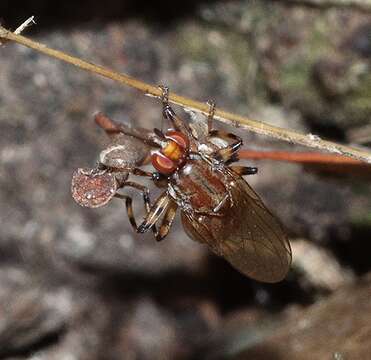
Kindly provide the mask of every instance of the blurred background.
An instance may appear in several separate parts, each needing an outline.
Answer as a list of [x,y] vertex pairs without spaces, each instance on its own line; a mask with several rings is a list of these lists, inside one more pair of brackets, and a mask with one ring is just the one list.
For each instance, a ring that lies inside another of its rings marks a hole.
[[[134,90],[77,69],[23,47],[9,43],[0,49],[0,359],[22,360],[219,359],[367,359],[371,350],[371,261],[371,192],[368,177],[346,169],[339,174],[282,162],[262,161],[245,163],[259,167],[259,174],[247,179],[288,230],[294,252],[293,267],[284,282],[269,285],[256,282],[241,275],[226,262],[186,236],[178,219],[169,236],[161,243],[155,242],[151,235],[133,235],[121,200],[114,200],[105,207],[93,210],[79,207],[70,196],[71,175],[77,167],[93,167],[107,139],[104,133],[93,122],[93,114],[99,110],[116,120],[149,128],[161,127],[161,106],[157,100],[146,97]],[[219,107],[276,125],[314,134],[336,141],[367,146],[371,144],[371,6],[368,0],[226,1],[84,1],[58,3],[42,0],[12,2],[1,0],[0,19],[2,25],[13,30],[29,16],[35,15],[37,24],[24,34],[52,47],[154,84],[167,84],[174,92],[202,101],[214,99]],[[285,143],[228,128],[243,137],[246,148],[258,150],[305,150]],[[137,196],[135,202],[138,209],[142,200]]]

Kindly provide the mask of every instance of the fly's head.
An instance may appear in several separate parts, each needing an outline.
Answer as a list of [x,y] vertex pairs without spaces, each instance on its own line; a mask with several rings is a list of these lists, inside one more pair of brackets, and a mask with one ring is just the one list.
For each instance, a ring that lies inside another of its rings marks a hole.
[[163,139],[161,149],[153,152],[151,156],[151,161],[153,166],[160,174],[164,175],[169,176],[185,165],[189,152],[189,140],[187,136],[182,132],[173,130],[169,130],[163,135]]

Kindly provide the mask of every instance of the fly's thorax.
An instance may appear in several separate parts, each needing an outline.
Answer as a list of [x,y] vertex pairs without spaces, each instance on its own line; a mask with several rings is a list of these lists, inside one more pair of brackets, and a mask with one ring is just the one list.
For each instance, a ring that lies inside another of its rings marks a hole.
[[177,204],[182,210],[183,211],[188,212],[192,212],[193,210],[192,206],[187,195],[181,192],[179,188],[175,185],[169,182],[168,187],[168,194]]
[[173,196],[180,198],[182,203],[186,203],[190,205],[194,211],[201,212],[210,213],[210,214],[223,212],[230,204],[228,197],[228,187],[226,183],[225,177],[221,171],[214,171],[212,167],[205,161],[201,159],[199,160],[188,160],[186,164],[171,179],[172,186],[174,190]]

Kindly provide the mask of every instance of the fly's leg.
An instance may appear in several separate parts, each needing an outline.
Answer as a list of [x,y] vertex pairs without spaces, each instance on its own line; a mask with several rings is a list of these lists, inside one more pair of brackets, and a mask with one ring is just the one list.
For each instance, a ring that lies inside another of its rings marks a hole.
[[[150,212],[151,208],[149,193],[149,192],[148,188],[140,184],[133,182],[128,181],[121,184],[121,187],[125,186],[126,187],[131,187],[137,190],[142,194],[144,203],[146,211],[147,215]],[[115,197],[120,199],[125,200],[126,208],[129,220],[130,223],[135,231],[138,231],[138,229],[134,215],[132,204],[132,200],[129,196],[116,193]],[[157,231],[157,230],[155,226],[153,226],[153,231],[156,235]]]
[[241,138],[234,134],[225,132],[221,130],[213,130],[212,128],[213,120],[215,112],[215,103],[212,101],[208,101],[209,109],[207,120],[208,132],[208,139],[215,137],[222,139],[227,141],[229,145],[223,148],[216,151],[213,156],[218,160],[227,163],[238,161],[238,157],[237,153],[243,142]]
[[129,181],[125,181],[127,182],[124,182],[123,186],[127,187],[131,187],[137,190],[142,194],[147,214],[150,210],[150,206],[151,208],[150,202],[149,191],[147,187],[137,183]]
[[249,175],[253,175],[257,174],[258,170],[258,168],[256,167],[238,166],[230,166],[229,168],[235,173],[240,176]]
[[159,219],[163,213],[167,211],[169,207],[173,204],[172,200],[166,191],[165,190],[158,198],[152,206],[141,224],[137,227],[136,231],[139,233],[143,233],[147,232],[150,228],[152,228]]
[[234,134],[225,132],[220,130],[212,130],[209,134],[209,138],[214,137],[220,138],[229,142],[231,142],[229,145],[216,151],[213,156],[216,159],[225,163],[230,163],[235,162],[239,160],[238,156],[238,152],[243,142],[241,138]]
[[[228,142],[232,142],[227,147],[220,149],[214,153],[214,157],[218,160],[223,162],[228,165],[239,160],[238,156],[238,152],[243,142],[241,138],[234,134],[225,132],[221,130],[212,130],[212,122],[215,111],[215,102],[208,102],[209,106],[208,123],[208,138],[217,137],[225,140]],[[255,167],[237,166],[230,166],[231,170],[232,170],[237,174],[241,176],[248,175],[252,175],[256,174],[259,170]]]
[[209,107],[209,110],[207,120],[207,130],[208,136],[213,130],[213,122],[215,111],[215,109],[216,105],[214,101],[209,100],[207,103]]
[[178,205],[174,202],[172,202],[167,208],[165,214],[158,232],[155,235],[156,240],[159,241],[163,240],[168,234],[174,220],[176,213]]
[[[163,177],[160,173],[156,172],[151,172],[145,171],[139,168],[132,168],[127,170],[131,173],[132,175],[141,176],[150,178],[154,182],[156,186],[161,187],[165,187],[164,184],[165,180],[166,182],[166,187],[167,185],[167,178]],[[129,177],[129,173],[128,171],[126,178],[125,176],[124,181],[119,182],[119,187],[121,188],[125,186],[129,186],[137,188],[139,188],[128,184],[135,184],[135,185],[140,187],[139,191],[143,189],[142,188],[139,184],[125,181]],[[148,188],[145,192],[149,193]]]
[[114,196],[119,199],[125,200],[125,203],[128,216],[130,223],[134,230],[137,231],[137,226],[133,211],[132,205],[132,201],[131,197],[122,194],[116,193]]
[[[125,186],[129,186],[137,189],[143,192],[143,196],[146,208],[147,214],[141,225],[137,226],[132,207],[132,199],[128,196],[118,194],[121,198],[125,199],[127,211],[130,223],[136,232],[143,233],[151,228],[157,241],[163,240],[167,235],[170,229],[176,214],[177,204],[171,200],[167,193],[165,192],[158,198],[152,207],[150,206],[149,193],[146,187],[136,183],[126,181]],[[165,214],[158,232],[155,224],[165,210]]]
[[163,116],[164,118],[169,120],[175,130],[185,133],[189,138],[192,138],[192,134],[190,129],[186,123],[179,117],[175,114],[174,110],[171,107],[168,100],[169,94],[169,88],[165,86],[161,85],[158,87],[160,88],[162,92],[161,99],[163,107]]
[[[132,175],[147,177],[153,179],[155,175],[151,172],[145,171],[139,168],[132,168],[131,170],[130,168],[130,173],[134,174]],[[126,186],[126,183],[125,184]]]

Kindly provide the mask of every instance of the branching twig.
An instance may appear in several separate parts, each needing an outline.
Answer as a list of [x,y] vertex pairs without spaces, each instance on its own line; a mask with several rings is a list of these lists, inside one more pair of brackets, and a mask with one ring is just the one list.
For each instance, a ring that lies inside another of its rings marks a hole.
[[[318,137],[311,134],[303,134],[295,131],[274,126],[239,115],[222,110],[216,108],[215,115],[215,119],[230,125],[263,135],[316,149],[325,150],[332,153],[340,154],[351,157],[366,162],[371,163],[371,153],[367,151],[354,148],[329,141],[322,140]],[[0,26],[0,39],[7,41],[13,41],[28,47],[52,57],[56,58],[90,72],[94,73],[140,90],[145,94],[157,97],[161,95],[160,89],[156,86],[150,85],[127,75],[118,73],[101,66],[90,63],[57,50],[51,49],[44,45],[25,37],[7,30]],[[171,93],[169,97],[170,102],[191,110],[202,113],[206,115],[209,108],[207,104]]]

